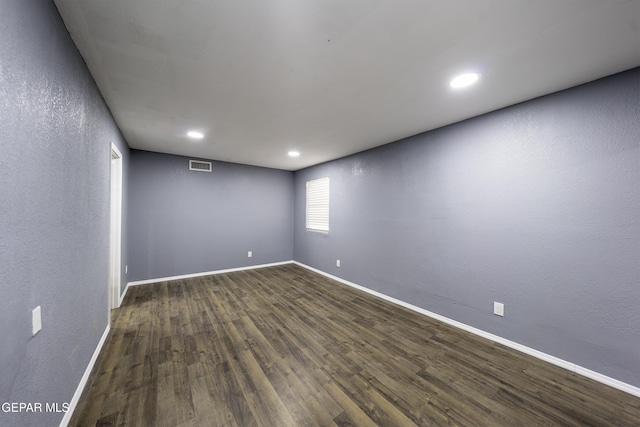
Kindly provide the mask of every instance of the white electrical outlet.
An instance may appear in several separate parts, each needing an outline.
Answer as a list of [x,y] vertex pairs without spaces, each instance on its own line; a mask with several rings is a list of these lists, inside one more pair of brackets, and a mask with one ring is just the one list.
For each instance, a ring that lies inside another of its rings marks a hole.
[[252,256],[252,251],[248,251],[248,257],[251,258]]
[[125,274],[128,274],[128,265],[125,265]]
[[339,269],[340,265],[340,260],[338,260],[340,259],[336,260],[336,267],[338,267]]
[[41,312],[41,308],[42,307],[38,306],[32,311],[32,335],[36,335],[42,328]]
[[504,316],[504,303],[494,302],[494,314],[500,316]]

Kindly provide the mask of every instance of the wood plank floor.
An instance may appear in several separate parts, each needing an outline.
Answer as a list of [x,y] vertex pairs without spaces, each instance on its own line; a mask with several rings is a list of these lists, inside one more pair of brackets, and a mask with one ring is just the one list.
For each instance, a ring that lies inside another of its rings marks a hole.
[[71,426],[414,426],[459,425],[463,426],[640,425],[640,399],[376,298],[292,264],[282,266],[134,287],[130,288],[122,307],[114,311],[111,331],[71,422]]

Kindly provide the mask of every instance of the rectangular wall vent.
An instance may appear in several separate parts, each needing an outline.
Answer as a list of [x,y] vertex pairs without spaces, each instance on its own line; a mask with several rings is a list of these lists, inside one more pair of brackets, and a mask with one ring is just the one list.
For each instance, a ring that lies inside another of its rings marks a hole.
[[211,162],[207,162],[195,160],[190,160],[189,163],[189,168],[190,170],[206,172],[211,172],[212,170],[212,164]]

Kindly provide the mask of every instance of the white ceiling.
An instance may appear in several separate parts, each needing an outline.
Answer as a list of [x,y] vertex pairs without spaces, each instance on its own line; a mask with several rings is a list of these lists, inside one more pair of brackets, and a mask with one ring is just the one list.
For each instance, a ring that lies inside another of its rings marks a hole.
[[[54,0],[62,16],[127,141],[132,148],[291,170],[331,160],[621,71],[640,66],[640,0],[209,0]],[[460,91],[447,86],[454,75],[470,70],[482,74],[478,84]],[[186,137],[187,130],[203,130],[205,138],[196,142]],[[288,158],[287,151],[295,149],[301,152],[299,159]]]

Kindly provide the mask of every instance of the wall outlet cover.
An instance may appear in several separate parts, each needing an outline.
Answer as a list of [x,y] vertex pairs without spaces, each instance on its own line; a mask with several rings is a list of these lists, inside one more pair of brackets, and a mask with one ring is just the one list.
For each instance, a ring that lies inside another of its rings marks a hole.
[[252,256],[252,251],[248,251],[248,257],[251,258]]
[[504,303],[494,302],[494,314],[500,316],[504,316]]
[[342,266],[340,264],[340,260],[336,260],[336,267],[340,268],[338,267]]

